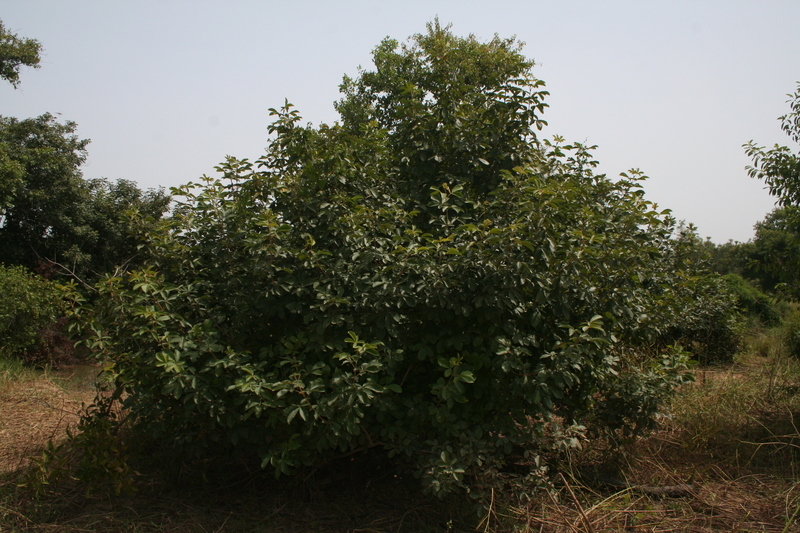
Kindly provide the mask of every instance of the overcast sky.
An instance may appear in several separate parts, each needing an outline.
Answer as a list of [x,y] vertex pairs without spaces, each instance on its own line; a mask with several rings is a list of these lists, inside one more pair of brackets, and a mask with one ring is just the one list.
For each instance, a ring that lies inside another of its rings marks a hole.
[[77,123],[79,136],[91,139],[84,177],[135,180],[142,188],[178,186],[208,173],[228,155],[257,159],[267,144],[268,108],[281,106],[287,97],[313,125],[338,119],[333,106],[343,74],[356,75],[358,66],[371,67],[371,51],[386,35],[403,41],[437,16],[458,35],[517,37],[526,43],[524,53],[537,62],[534,72],[551,91],[545,134],[598,145],[599,170],[613,176],[634,167],[651,176],[645,187],[648,198],[699,228],[700,235],[718,242],[751,239],[754,225],[774,206],[762,183],[748,178],[742,144],[752,139],[761,144],[789,144],[776,119],[790,110],[785,100],[800,79],[800,0],[718,1],[435,1],[204,1],[146,0],[126,1],[2,0],[0,16],[9,30],[39,40],[46,50],[39,70],[23,69],[20,89],[0,84],[0,115],[26,118],[50,112]]

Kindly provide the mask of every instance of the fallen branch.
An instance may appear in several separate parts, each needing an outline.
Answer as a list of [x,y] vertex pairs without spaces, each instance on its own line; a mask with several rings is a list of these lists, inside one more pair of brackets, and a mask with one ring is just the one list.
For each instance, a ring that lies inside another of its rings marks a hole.
[[683,484],[659,486],[631,484],[621,480],[605,476],[599,476],[594,479],[603,484],[619,489],[650,496],[677,498],[694,496],[696,492],[694,484]]

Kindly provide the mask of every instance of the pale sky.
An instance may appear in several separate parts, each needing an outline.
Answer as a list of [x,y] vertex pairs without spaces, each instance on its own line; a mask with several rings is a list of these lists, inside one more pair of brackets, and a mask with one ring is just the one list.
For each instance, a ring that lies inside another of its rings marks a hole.
[[46,50],[39,70],[22,69],[20,89],[0,83],[0,115],[26,118],[50,112],[77,123],[79,136],[91,139],[84,177],[134,180],[143,188],[176,186],[209,174],[228,155],[255,160],[267,145],[268,110],[290,99],[308,123],[331,123],[338,118],[333,106],[343,74],[356,75],[358,66],[371,67],[371,51],[386,35],[403,41],[437,16],[458,35],[517,37],[526,44],[524,54],[537,62],[533,73],[548,84],[550,107],[543,116],[550,124],[543,134],[598,145],[599,170],[613,176],[634,167],[651,176],[644,186],[649,199],[699,228],[700,235],[718,242],[750,240],[754,226],[774,205],[762,183],[746,177],[743,144],[751,139],[762,145],[792,144],[780,130],[778,117],[788,112],[787,96],[800,80],[800,0],[718,1],[424,1],[264,1],[144,0],[128,1],[2,0],[0,17],[10,31],[39,40]]

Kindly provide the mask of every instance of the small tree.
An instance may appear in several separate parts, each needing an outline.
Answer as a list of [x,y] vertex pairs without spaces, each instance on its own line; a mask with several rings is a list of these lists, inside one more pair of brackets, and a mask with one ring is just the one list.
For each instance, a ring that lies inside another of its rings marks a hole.
[[441,495],[460,487],[476,488],[523,449],[531,454],[532,474],[541,475],[539,459],[575,445],[587,431],[609,435],[635,434],[651,427],[660,402],[682,378],[686,354],[670,349],[653,358],[633,357],[623,343],[657,334],[658,319],[646,313],[673,308],[674,295],[656,264],[669,248],[673,221],[645,200],[638,174],[614,180],[593,173],[595,163],[586,147],[536,139],[545,94],[514,40],[458,38],[435,22],[404,46],[387,39],[374,52],[376,70],[344,81],[340,124],[301,127],[299,114],[289,104],[273,112],[272,141],[266,155],[255,163],[231,158],[217,169],[225,176],[182,187],[174,214],[146,236],[147,267],[101,280],[97,305],[78,310],[92,334],[90,344],[107,365],[136,431],[160,441],[201,451],[212,445],[259,455],[263,465],[285,475],[304,465],[319,465],[339,455],[379,447],[414,470],[428,489]]

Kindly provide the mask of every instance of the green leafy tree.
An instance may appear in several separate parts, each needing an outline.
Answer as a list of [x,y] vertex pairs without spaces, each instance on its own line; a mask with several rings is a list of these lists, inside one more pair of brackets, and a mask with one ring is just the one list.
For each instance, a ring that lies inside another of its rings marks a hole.
[[[686,353],[667,349],[653,358],[640,358],[627,344],[657,334],[665,320],[649,314],[677,308],[659,261],[671,249],[672,219],[645,200],[638,173],[614,181],[593,172],[595,164],[587,147],[536,139],[544,93],[514,40],[459,38],[435,22],[404,46],[387,39],[374,52],[376,69],[345,80],[338,106],[342,120],[334,125],[302,126],[299,113],[288,104],[273,112],[272,141],[265,156],[254,163],[230,158],[217,169],[224,176],[174,190],[179,200],[173,213],[145,235],[146,267],[105,277],[96,286],[101,295],[92,306],[74,308],[97,354],[107,365],[135,431],[166,445],[198,451],[223,448],[258,455],[263,465],[282,475],[376,446],[414,470],[429,490],[442,495],[461,487],[476,489],[522,449],[543,460],[575,445],[588,431],[613,436],[637,434],[651,427],[659,404],[684,377]],[[535,465],[532,480],[543,472]]]
[[[753,165],[748,167],[749,176],[764,180],[773,196],[777,196],[779,205],[784,208],[775,211],[756,227],[755,250],[753,255],[766,289],[780,288],[786,294],[796,297],[800,294],[800,286],[797,279],[797,273],[800,269],[800,258],[797,252],[797,229],[800,225],[798,217],[800,202],[800,150],[776,144],[770,151],[751,142],[745,145],[746,152],[753,160]],[[788,95],[791,112],[779,118],[782,130],[796,143],[800,145],[800,82],[794,94]]]
[[40,56],[42,49],[41,45],[37,40],[26,38],[21,38],[7,30],[2,21],[0,19],[0,78],[9,82],[16,88],[19,84],[19,70],[21,66],[27,66],[35,68],[39,68]]
[[732,240],[722,244],[716,244],[708,240],[704,244],[710,256],[710,268],[721,275],[734,274],[742,277],[758,284],[758,276],[753,267],[752,261],[753,247],[752,240],[744,243]]
[[72,245],[71,255],[82,260],[78,263],[82,271],[90,273],[91,277],[96,278],[100,273],[109,272],[118,267],[128,268],[139,264],[137,247],[142,243],[139,237],[146,226],[151,225],[168,211],[171,198],[163,189],[150,189],[143,192],[134,182],[127,180],[118,180],[114,182],[104,179],[85,180],[83,186],[86,191],[86,200],[81,210],[82,223],[87,229],[82,235],[82,240]]
[[651,300],[651,307],[646,310],[654,334],[640,341],[643,346],[651,345],[657,348],[672,344],[678,344],[692,353],[695,359],[702,363],[729,361],[741,346],[743,327],[743,320],[736,295],[731,286],[721,275],[711,269],[712,259],[708,244],[699,237],[694,226],[681,223],[676,227],[673,237],[665,242],[660,256],[654,259],[652,269],[655,275],[649,285],[657,297]]
[[[776,145],[770,150],[757,146],[751,141],[745,145],[746,154],[753,159],[753,165],[747,168],[749,176],[763,180],[767,185],[771,194],[778,197],[778,202],[783,206],[800,206],[800,152],[785,146]],[[791,112],[779,118],[781,122],[781,128],[796,144],[800,144],[800,82],[797,91],[793,94],[788,95]]]
[[765,290],[780,294],[795,299],[800,298],[800,208],[793,206],[775,209],[767,215],[764,220],[756,224],[756,233],[750,251],[750,260]]
[[346,130],[356,134],[373,123],[386,132],[392,145],[390,164],[405,177],[397,183],[404,188],[402,192],[427,206],[429,188],[445,182],[467,186],[478,192],[489,192],[500,184],[502,172],[529,161],[534,131],[546,124],[539,116],[545,109],[543,83],[531,74],[533,63],[520,54],[521,44],[512,39],[495,38],[485,44],[473,38],[461,39],[442,27],[437,21],[428,25],[428,34],[419,35],[408,45],[387,38],[372,52],[376,71],[362,71],[356,81],[346,77],[341,87],[344,97],[336,106]]
[[44,330],[59,318],[65,310],[64,293],[57,285],[34,274],[19,266],[5,266],[0,263],[0,340],[0,357],[13,356],[23,356],[26,351],[33,350],[41,343]]
[[80,140],[75,134],[76,124],[72,122],[59,123],[53,115],[45,114],[37,118],[20,120],[9,117],[0,117],[0,152],[14,170],[15,181],[4,189],[11,191],[2,207],[3,220],[0,229],[0,260],[8,264],[20,264],[33,269],[38,260],[48,258],[60,261],[83,230],[80,220],[80,206],[84,204],[85,194],[80,168],[85,159],[88,140]]
[[136,244],[129,234],[123,213],[130,209],[137,209],[157,219],[168,209],[169,197],[162,191],[141,192],[132,182],[120,181],[115,184],[102,180],[85,181],[79,168],[87,157],[86,147],[90,141],[77,138],[75,122],[59,123],[53,115],[46,114],[36,118],[21,120],[0,116],[0,158],[4,158],[6,174],[2,177],[6,196],[0,210],[0,261],[35,269],[42,263],[56,263],[80,276],[98,274],[134,257]]

